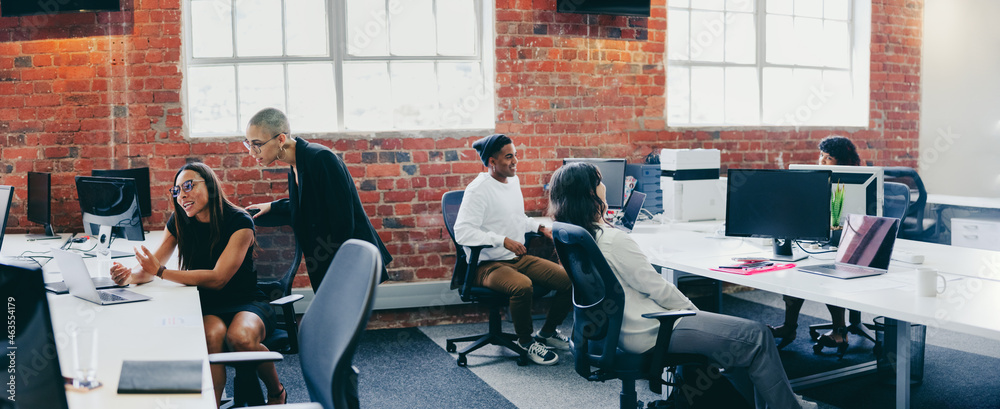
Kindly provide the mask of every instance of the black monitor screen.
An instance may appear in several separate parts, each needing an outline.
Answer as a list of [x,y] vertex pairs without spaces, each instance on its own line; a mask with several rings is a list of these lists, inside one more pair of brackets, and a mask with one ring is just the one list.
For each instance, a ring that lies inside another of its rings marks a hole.
[[650,17],[650,0],[559,0],[557,4],[557,12],[564,13],[594,14],[613,15],[642,16]]
[[95,236],[99,235],[100,226],[109,226],[113,229],[112,234],[116,237],[124,237],[129,240],[136,241],[144,240],[136,183],[133,179],[101,177],[88,177],[76,176],[76,183],[81,209],[83,213],[83,223],[85,232]]
[[45,225],[50,224],[50,212],[51,192],[50,188],[51,180],[51,173],[28,172],[27,185],[27,219],[32,222]]
[[590,163],[596,166],[601,171],[602,181],[607,189],[606,196],[607,203],[609,209],[620,209],[624,206],[625,183],[626,159],[580,158],[568,158],[563,161],[563,165],[573,162],[583,162]]
[[822,171],[729,169],[728,176],[725,232],[727,236],[814,240],[826,240],[830,234],[831,171]]
[[0,400],[0,409],[60,409],[67,408],[66,394],[46,296],[41,269],[0,264],[0,296],[7,306],[5,315],[7,324],[4,336],[4,368],[4,399]]
[[0,185],[0,217],[3,217],[0,220],[0,246],[2,246],[8,216],[13,197],[13,192],[14,188],[10,186]]
[[143,168],[112,170],[98,170],[96,169],[92,171],[92,176],[127,178],[135,179],[137,191],[139,196],[139,203],[142,217],[151,217],[151,211],[150,173],[148,167]]
[[53,0],[49,1],[39,0],[0,0],[0,16],[6,17],[77,12],[116,11],[121,11],[120,0]]

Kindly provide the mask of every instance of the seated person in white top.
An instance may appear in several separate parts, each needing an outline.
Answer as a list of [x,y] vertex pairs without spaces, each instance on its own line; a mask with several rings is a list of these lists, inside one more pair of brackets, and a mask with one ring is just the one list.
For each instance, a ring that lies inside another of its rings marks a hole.
[[[658,320],[640,317],[646,313],[697,308],[673,285],[662,278],[654,269],[635,241],[627,233],[607,225],[602,217],[606,210],[605,187],[601,181],[600,171],[593,165],[586,163],[570,163],[557,170],[550,181],[550,213],[557,221],[580,226],[594,236],[598,246],[624,289],[625,295],[624,317],[620,337],[620,348],[633,353],[643,353],[654,347],[659,327]],[[682,318],[676,324],[669,347],[671,353],[691,353],[704,355],[726,370],[725,374],[738,386],[747,386],[747,378],[752,384],[757,408],[816,408],[816,403],[803,401],[793,393],[781,364],[771,333],[765,325],[747,319],[700,311],[695,316]]]
[[[480,174],[467,188],[454,226],[456,242],[463,246],[493,246],[482,251],[475,284],[510,296],[509,307],[519,345],[526,350],[529,359],[538,364],[549,365],[558,363],[558,356],[548,348],[569,349],[568,338],[556,330],[571,310],[571,283],[563,267],[546,259],[526,255],[524,233],[537,231],[551,239],[551,231],[525,215],[523,198],[516,172],[516,150],[510,138],[498,134],[479,139],[473,145],[490,172]],[[538,333],[533,335],[531,311],[533,299],[533,282],[555,291],[545,323]]]

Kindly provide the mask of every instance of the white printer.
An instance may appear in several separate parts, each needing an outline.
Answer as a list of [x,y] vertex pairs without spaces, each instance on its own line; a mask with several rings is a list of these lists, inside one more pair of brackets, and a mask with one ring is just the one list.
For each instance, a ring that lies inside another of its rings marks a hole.
[[661,176],[660,180],[663,197],[664,216],[668,219],[676,221],[719,220],[725,218],[726,186],[726,178],[720,178],[721,155],[719,149],[663,149],[660,154]]

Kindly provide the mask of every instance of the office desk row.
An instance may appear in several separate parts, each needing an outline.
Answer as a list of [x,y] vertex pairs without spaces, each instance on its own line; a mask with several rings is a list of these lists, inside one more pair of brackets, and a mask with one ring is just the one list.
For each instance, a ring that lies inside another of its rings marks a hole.
[[[73,374],[73,355],[69,335],[72,329],[79,326],[91,326],[98,329],[98,356],[97,379],[104,385],[89,392],[67,391],[68,406],[73,409],[92,408],[110,409],[115,408],[215,408],[215,399],[207,358],[207,350],[197,289],[158,279],[150,283],[130,286],[130,290],[153,297],[148,301],[102,306],[68,295],[47,294],[62,374],[67,375]],[[119,377],[123,360],[200,360],[204,361],[202,394],[117,394]],[[63,240],[28,241],[25,235],[5,235],[2,255],[9,256],[20,255],[23,251],[41,252],[62,245],[66,235]],[[46,263],[42,258],[44,282],[62,281],[59,265],[53,259]],[[118,240],[111,245],[113,249],[132,252],[132,247],[141,243]],[[148,233],[144,244],[148,247],[159,245],[163,232]],[[88,258],[87,263],[92,275],[96,273],[97,259]],[[114,259],[130,267],[135,264],[134,258],[126,259]],[[176,265],[176,259],[167,265]]]
[[[937,297],[919,297],[915,291],[915,265],[893,261],[887,274],[879,276],[845,280],[801,272],[794,269],[776,271],[752,275],[741,275],[710,270],[718,266],[732,263],[732,256],[768,256],[772,252],[770,245],[763,247],[758,239],[725,238],[715,232],[719,222],[698,224],[641,224],[633,230],[632,236],[655,265],[670,269],[764,290],[884,316],[898,323],[899,336],[895,343],[899,355],[896,378],[896,408],[909,408],[910,388],[910,322],[1000,341],[1000,322],[994,318],[1000,308],[1000,253],[903,240],[897,240],[896,249],[925,255],[925,261],[919,267],[932,267],[943,273],[949,281],[946,291]],[[833,252],[799,261],[797,265],[832,263]]]

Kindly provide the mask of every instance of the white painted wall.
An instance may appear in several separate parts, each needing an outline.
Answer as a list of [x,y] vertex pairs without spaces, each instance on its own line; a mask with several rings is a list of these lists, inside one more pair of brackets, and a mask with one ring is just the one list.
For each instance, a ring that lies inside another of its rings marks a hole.
[[920,131],[920,175],[930,193],[969,196],[1000,197],[1000,19],[1000,0],[925,0],[924,14],[921,87],[922,93]]

